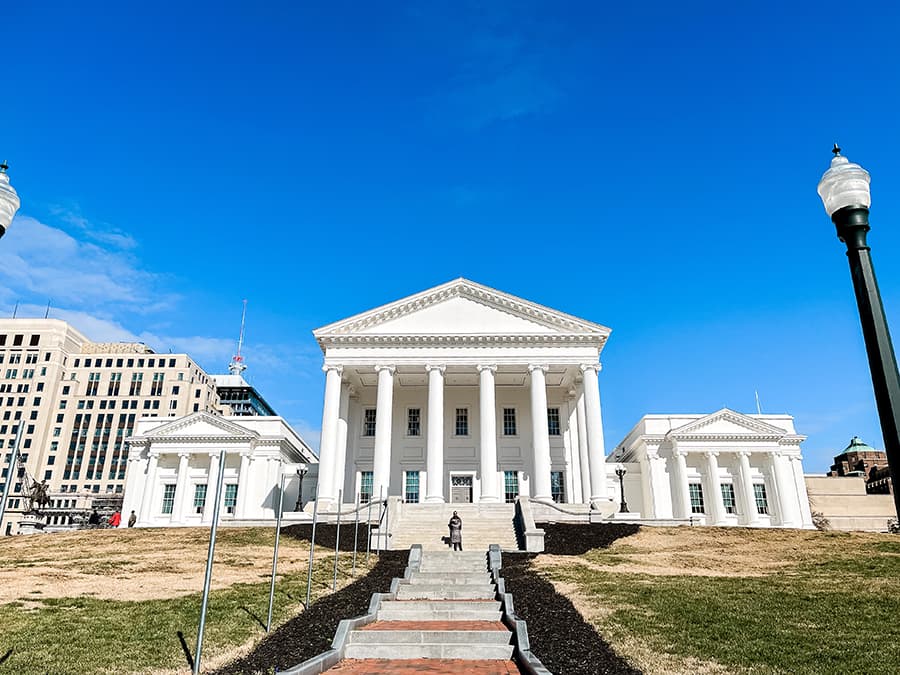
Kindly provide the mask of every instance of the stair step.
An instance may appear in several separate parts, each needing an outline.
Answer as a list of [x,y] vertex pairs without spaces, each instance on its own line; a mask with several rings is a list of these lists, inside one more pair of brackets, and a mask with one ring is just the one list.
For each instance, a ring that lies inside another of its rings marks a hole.
[[464,572],[454,573],[442,572],[413,572],[409,580],[410,584],[419,585],[470,585],[487,584],[491,583],[490,576],[486,573],[470,573]]
[[458,600],[470,599],[491,600],[495,598],[496,592],[493,584],[448,586],[438,585],[423,585],[401,584],[397,592],[397,599]]
[[395,609],[378,609],[377,614],[377,620],[386,622],[397,621],[500,621],[502,617],[500,610],[492,610],[468,609],[462,610],[440,609],[428,609],[399,608]]
[[394,660],[411,659],[447,659],[470,660],[510,660],[513,650],[513,645],[487,644],[480,644],[476,645],[464,644],[422,643],[424,644],[348,644],[345,648],[344,659],[390,659]]

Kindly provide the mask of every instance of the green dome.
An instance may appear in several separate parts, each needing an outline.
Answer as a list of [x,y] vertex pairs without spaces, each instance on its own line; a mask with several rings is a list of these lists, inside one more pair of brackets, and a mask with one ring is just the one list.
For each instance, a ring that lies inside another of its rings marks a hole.
[[876,450],[862,441],[858,436],[854,436],[851,440],[849,445],[845,448],[841,454],[846,454],[849,452],[876,452]]

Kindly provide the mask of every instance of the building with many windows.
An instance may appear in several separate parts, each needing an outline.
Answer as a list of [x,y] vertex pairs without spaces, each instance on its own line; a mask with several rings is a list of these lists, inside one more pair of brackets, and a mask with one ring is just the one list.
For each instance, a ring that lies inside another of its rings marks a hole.
[[214,412],[219,404],[213,379],[186,354],[157,354],[141,343],[95,343],[64,321],[53,319],[4,319],[0,321],[0,438],[5,452],[2,458],[2,483],[10,479],[13,445],[19,424],[24,424],[18,464],[2,532],[14,533],[24,505],[21,493],[23,478],[20,466],[38,481],[47,481],[52,501],[47,517],[49,526],[62,525],[73,508],[87,508],[88,496],[120,495],[124,489],[127,465],[126,441],[140,417],[177,417],[200,411]]

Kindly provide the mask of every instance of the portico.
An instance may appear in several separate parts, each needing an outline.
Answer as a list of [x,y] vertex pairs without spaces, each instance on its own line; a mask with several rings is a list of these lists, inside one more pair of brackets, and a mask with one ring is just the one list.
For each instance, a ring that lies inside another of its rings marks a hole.
[[324,354],[325,387],[319,478],[320,507],[334,504],[341,490],[345,504],[357,497],[399,496],[408,502],[458,502],[503,503],[523,494],[547,502],[610,504],[611,486],[606,470],[598,378],[600,353],[610,333],[609,329],[462,279],[457,280],[314,331]]

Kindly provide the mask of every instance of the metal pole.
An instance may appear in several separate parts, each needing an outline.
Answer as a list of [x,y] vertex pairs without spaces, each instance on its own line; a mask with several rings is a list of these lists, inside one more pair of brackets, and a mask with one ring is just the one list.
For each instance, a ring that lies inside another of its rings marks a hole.
[[276,528],[274,549],[272,566],[268,610],[266,628],[266,633],[271,630],[276,575],[280,538],[280,532],[282,520],[284,491],[286,477],[282,473],[280,484],[280,488],[276,521]]
[[341,507],[342,503],[342,490],[339,490],[338,497],[337,522],[334,565],[333,578],[333,592],[336,591],[336,583],[338,567],[339,546],[340,538]]
[[847,207],[838,210],[832,216],[839,238],[847,245],[847,252],[875,396],[892,483],[895,509],[900,518],[900,430],[900,376],[870,252],[867,240],[869,209],[861,207]]
[[[383,529],[382,527],[385,514],[385,510],[380,513],[378,528],[378,539],[376,552],[380,556],[381,551],[382,547],[382,535]],[[384,509],[384,504],[383,493],[384,489],[383,486],[380,486],[379,499],[379,504],[380,508]]]
[[367,513],[367,537],[366,560],[366,566],[369,562],[370,551],[371,545],[371,517],[372,497],[371,492],[368,496]]
[[11,490],[11,486],[16,478],[16,473],[19,456],[19,448],[24,426],[24,420],[20,420],[15,438],[8,472],[2,496],[0,499],[0,524],[2,524],[8,501],[8,496]]
[[389,526],[389,511],[388,507],[389,497],[385,501],[385,533],[384,550],[389,550],[389,539],[390,535]]
[[359,519],[360,496],[357,492],[355,502],[355,514],[354,537],[354,541],[352,557],[352,563],[351,578],[355,577],[356,562],[357,556],[358,529]]
[[318,507],[318,490],[317,488],[314,503],[313,522],[310,545],[307,581],[306,601],[305,608],[308,609],[310,604],[311,580],[312,580],[313,564],[315,541],[315,535]]
[[210,534],[210,538],[202,599],[199,625],[194,660],[193,674],[198,675],[200,671],[202,649],[211,580],[212,568],[213,564],[217,530],[220,513],[220,508],[223,501],[223,488],[226,454],[223,449],[219,455],[219,467],[216,482],[215,500]]

